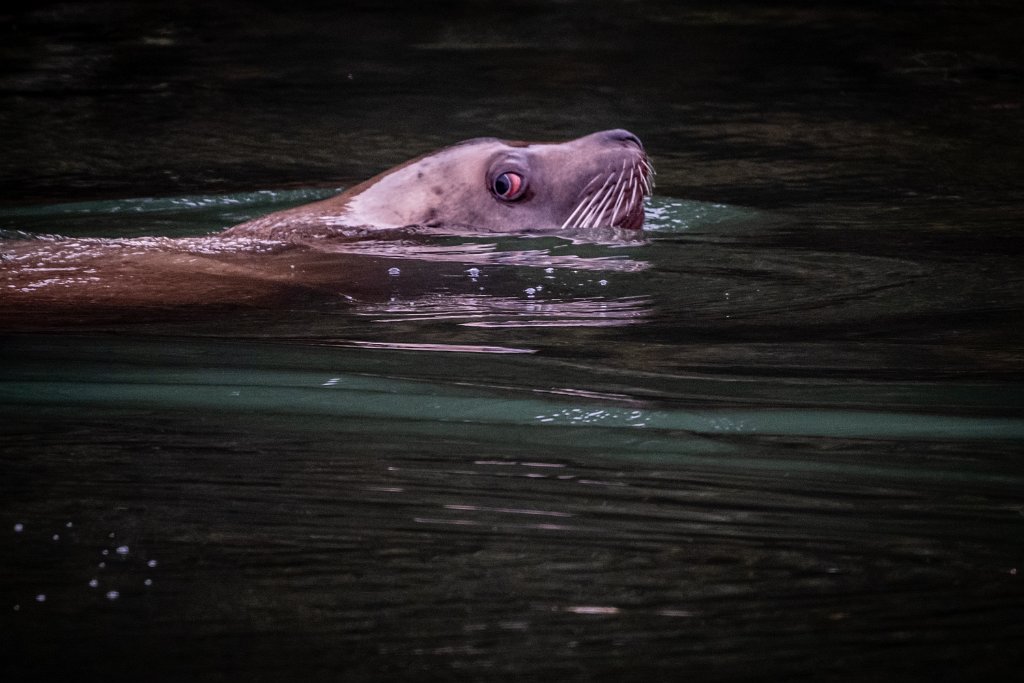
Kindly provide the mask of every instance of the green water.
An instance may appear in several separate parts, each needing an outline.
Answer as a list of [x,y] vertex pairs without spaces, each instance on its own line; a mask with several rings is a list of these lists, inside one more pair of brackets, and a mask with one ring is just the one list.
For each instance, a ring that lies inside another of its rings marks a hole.
[[29,304],[7,307],[0,336],[0,669],[4,679],[536,681],[819,680],[1009,680],[1020,671],[1024,616],[1024,424],[1020,249],[1022,117],[1019,15],[1011,4],[880,7],[654,3],[522,3],[487,9],[479,5],[287,9],[270,2],[132,9],[103,3],[48,3],[4,17],[10,66],[0,74],[0,123],[13,132],[0,166],[0,256],[0,268],[39,268],[39,292],[61,285],[47,258],[68,243],[158,250],[163,236],[202,248],[207,235],[257,215],[321,198],[428,149],[476,135],[556,139],[623,125],[642,137],[659,172],[643,240],[599,242],[544,236],[387,234],[236,258],[234,266],[295,268],[296,280],[256,301],[54,312]]

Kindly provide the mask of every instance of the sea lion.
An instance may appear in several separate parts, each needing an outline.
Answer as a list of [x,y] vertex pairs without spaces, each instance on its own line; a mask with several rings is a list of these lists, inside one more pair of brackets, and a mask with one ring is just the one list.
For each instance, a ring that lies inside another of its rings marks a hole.
[[415,226],[431,228],[507,232],[545,232],[600,228],[642,229],[644,198],[651,194],[653,168],[638,137],[629,131],[613,128],[561,143],[533,143],[484,138],[467,140],[408,161],[355,186],[336,197],[264,216],[222,231],[221,236],[276,240],[327,236],[341,228],[397,228]]
[[[314,294],[372,301],[390,296],[394,281],[373,257],[403,256],[404,240],[422,233],[463,234],[481,232],[570,234],[605,229],[641,230],[644,218],[644,199],[651,193],[653,169],[638,138],[626,130],[607,130],[562,143],[507,142],[491,138],[469,140],[411,160],[332,198],[268,215],[204,237],[179,238],[153,237],[115,239],[42,237],[38,239],[0,241],[0,326],[9,329],[139,318],[145,311],[158,316],[174,309],[193,313],[214,306],[276,306]],[[480,254],[477,249],[455,258],[470,263],[500,262],[519,263],[528,257],[549,267],[546,252]],[[416,250],[416,261],[452,261],[451,254]],[[573,267],[607,269],[615,264],[601,259],[580,259]],[[414,281],[443,277],[441,269],[424,267]],[[645,265],[628,263],[627,269]]]

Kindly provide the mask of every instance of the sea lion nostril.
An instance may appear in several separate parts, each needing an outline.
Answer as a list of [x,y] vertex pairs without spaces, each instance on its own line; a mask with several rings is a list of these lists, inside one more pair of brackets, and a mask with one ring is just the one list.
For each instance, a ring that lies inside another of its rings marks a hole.
[[605,131],[604,135],[609,141],[622,142],[626,142],[634,144],[641,149],[643,149],[643,144],[637,136],[629,131],[624,129],[612,129],[614,130]]

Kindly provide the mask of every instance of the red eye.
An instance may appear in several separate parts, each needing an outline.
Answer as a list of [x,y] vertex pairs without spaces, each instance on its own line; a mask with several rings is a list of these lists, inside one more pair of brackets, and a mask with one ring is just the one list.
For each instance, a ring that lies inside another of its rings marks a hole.
[[523,186],[523,179],[520,174],[513,172],[506,172],[500,174],[494,178],[492,185],[492,190],[497,197],[504,200],[511,200],[518,197]]

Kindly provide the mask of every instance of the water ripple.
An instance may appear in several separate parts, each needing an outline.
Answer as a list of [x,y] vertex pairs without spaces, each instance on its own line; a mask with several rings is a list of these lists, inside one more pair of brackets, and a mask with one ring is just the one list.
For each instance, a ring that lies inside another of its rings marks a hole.
[[383,304],[362,306],[358,310],[358,314],[372,317],[377,323],[400,323],[412,321],[453,321],[462,326],[485,328],[569,327],[608,327],[637,324],[650,313],[649,297],[639,296],[617,298],[589,297],[570,300],[532,300],[528,298],[476,295],[437,295],[410,300],[392,301]]

